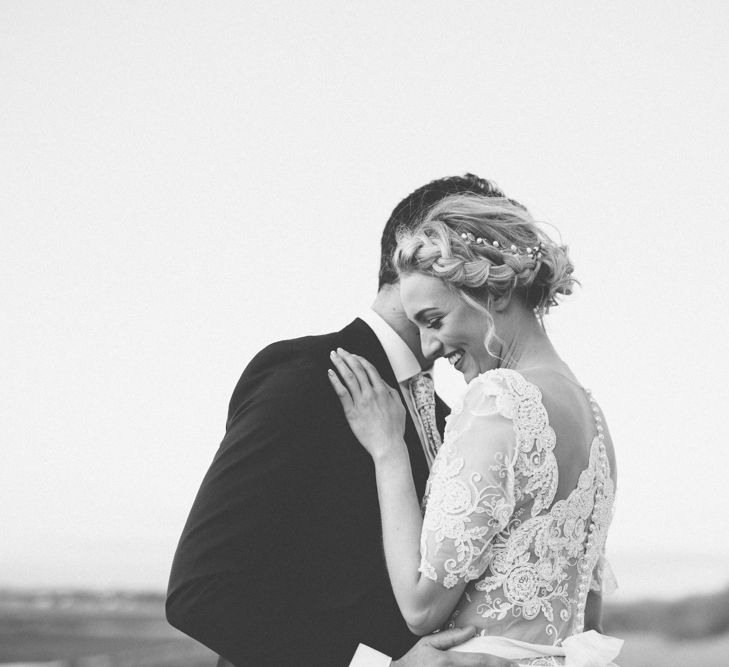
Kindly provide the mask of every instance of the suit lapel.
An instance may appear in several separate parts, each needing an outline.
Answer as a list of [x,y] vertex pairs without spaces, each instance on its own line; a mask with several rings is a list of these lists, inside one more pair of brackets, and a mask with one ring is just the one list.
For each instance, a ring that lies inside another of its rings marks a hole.
[[436,422],[438,430],[442,438],[444,434],[447,416],[450,414],[450,407],[435,393],[435,404]]
[[[343,347],[349,351],[363,356],[374,365],[385,382],[398,390],[404,403],[400,388],[384,349],[372,329],[362,319],[358,318],[340,332],[345,343]],[[409,453],[412,472],[418,498],[422,499],[429,471],[419,436],[409,410],[406,410],[406,424],[404,437]]]

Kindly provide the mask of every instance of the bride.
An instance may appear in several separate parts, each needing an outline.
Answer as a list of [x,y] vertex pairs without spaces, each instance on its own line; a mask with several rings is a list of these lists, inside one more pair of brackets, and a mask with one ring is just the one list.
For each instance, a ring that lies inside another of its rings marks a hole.
[[488,653],[532,665],[608,665],[623,642],[583,628],[600,628],[600,591],[608,569],[603,555],[615,494],[615,460],[612,442],[600,407],[559,356],[544,331],[542,319],[559,295],[570,294],[575,281],[566,247],[552,241],[536,224],[525,208],[511,200],[459,194],[433,207],[417,230],[403,233],[394,256],[406,315],[418,326],[423,352],[428,358],[446,357],[469,383],[452,411],[428,482],[423,516],[416,497],[404,435],[405,412],[396,390],[387,387],[369,361],[340,349],[331,354],[335,369],[328,374],[353,432],[371,456],[375,467],[387,567],[397,602],[411,632],[422,635],[445,628],[475,626],[479,634],[457,650]]

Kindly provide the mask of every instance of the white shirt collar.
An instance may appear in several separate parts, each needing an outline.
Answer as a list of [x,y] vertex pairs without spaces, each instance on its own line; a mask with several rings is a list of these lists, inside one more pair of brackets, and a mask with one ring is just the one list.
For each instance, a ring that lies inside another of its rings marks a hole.
[[421,371],[420,365],[415,356],[406,343],[384,319],[371,308],[358,315],[373,331],[381,344],[393,370],[398,383],[404,382]]

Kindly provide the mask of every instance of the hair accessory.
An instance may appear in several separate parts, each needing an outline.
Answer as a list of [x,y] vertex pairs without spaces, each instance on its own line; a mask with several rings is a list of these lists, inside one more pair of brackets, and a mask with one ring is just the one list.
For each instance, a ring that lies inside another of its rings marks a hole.
[[[517,255],[525,255],[531,259],[538,260],[542,258],[546,246],[540,241],[535,247],[527,247],[523,250],[512,244],[509,249],[502,248],[498,240],[495,240],[490,243],[495,248],[501,250],[502,254],[507,253]],[[476,237],[470,232],[462,232],[460,235],[463,240],[476,245],[486,245],[487,241],[481,237]]]
[[473,243],[479,245],[484,245],[485,243],[484,239],[480,237],[476,238],[472,233],[468,232],[461,233],[461,238],[470,243]]

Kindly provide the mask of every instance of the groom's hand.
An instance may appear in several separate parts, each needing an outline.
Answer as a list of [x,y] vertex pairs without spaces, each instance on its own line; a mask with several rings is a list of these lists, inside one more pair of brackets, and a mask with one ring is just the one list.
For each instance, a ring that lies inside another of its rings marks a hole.
[[517,663],[484,654],[457,652],[448,652],[449,648],[459,645],[474,636],[475,628],[471,627],[466,627],[444,631],[421,638],[408,653],[398,660],[391,663],[391,667],[516,667]]

